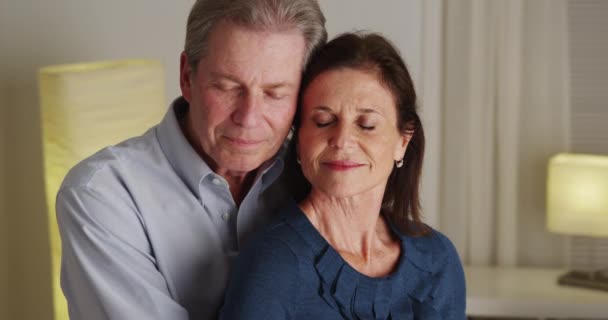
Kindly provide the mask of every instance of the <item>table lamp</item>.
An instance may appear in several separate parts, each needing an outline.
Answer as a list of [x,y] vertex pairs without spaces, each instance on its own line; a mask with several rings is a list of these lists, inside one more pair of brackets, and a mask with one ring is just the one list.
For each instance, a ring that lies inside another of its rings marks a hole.
[[[563,234],[593,237],[608,237],[608,156],[581,154],[569,154],[563,153],[553,157],[549,160],[547,190],[547,227],[549,231]],[[603,290],[608,290],[608,269],[594,271],[582,270],[570,271],[558,279],[559,284],[577,286]]]
[[67,306],[61,291],[59,280],[61,245],[55,214],[55,199],[60,185],[68,170],[77,163],[102,148],[143,133],[161,120],[166,107],[163,65],[159,61],[131,59],[49,66],[41,69],[39,75],[44,180],[48,212],[51,252],[54,313],[54,320],[68,320]]

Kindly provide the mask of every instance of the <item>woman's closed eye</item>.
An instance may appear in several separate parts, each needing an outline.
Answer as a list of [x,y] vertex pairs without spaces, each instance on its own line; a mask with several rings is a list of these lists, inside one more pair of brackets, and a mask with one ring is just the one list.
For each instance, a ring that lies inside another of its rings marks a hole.
[[327,127],[328,126],[332,124],[334,122],[332,121],[321,122],[315,121],[316,126],[319,128]]
[[359,124],[359,126],[361,129],[371,131],[375,129],[375,125]]
[[371,116],[366,115],[358,119],[357,123],[360,128],[367,131],[371,131],[375,129],[377,124],[377,120],[372,116]]
[[328,114],[318,114],[313,117],[313,121],[318,128],[321,128],[329,126],[331,124],[335,121],[335,117],[332,116]]

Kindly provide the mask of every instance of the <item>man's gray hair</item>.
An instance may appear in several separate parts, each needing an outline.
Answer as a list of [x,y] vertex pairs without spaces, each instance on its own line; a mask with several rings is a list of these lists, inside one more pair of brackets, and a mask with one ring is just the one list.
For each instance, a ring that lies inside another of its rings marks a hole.
[[298,29],[305,39],[306,47],[303,64],[303,68],[313,52],[327,41],[327,33],[325,27],[325,19],[318,4],[317,0],[197,0],[193,6],[188,17],[185,47],[184,51],[192,68],[196,70],[199,62],[206,53],[211,32],[220,22],[225,21],[256,30],[265,31],[284,31],[292,29]]

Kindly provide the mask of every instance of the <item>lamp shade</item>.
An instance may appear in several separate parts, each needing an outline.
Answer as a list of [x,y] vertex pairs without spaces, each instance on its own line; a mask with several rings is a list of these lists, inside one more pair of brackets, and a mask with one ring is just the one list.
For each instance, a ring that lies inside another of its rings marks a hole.
[[61,244],[55,214],[55,198],[61,183],[69,169],[82,160],[102,148],[119,142],[133,136],[140,135],[146,130],[160,121],[165,111],[164,72],[160,62],[149,60],[119,60],[54,66],[46,67],[40,70],[39,77],[44,178],[49,224],[54,307],[56,320],[68,319],[66,303],[59,284],[59,274],[61,251]]
[[559,154],[550,159],[548,170],[547,199],[547,226],[550,231],[564,234],[603,237],[608,236],[608,156],[577,154]]

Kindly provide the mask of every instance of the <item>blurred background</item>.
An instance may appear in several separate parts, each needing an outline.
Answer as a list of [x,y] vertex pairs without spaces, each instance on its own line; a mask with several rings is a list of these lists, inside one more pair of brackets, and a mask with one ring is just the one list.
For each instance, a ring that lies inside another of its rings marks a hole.
[[[608,154],[608,0],[386,0],[374,2],[365,0],[320,0],[330,36],[346,31],[367,30],[383,33],[399,47],[412,73],[417,89],[427,139],[422,204],[426,221],[452,238],[466,266],[477,267],[560,270],[578,265],[608,266],[607,240],[566,236],[549,232],[545,227],[547,167],[550,157],[561,152]],[[0,0],[0,319],[53,319],[52,278],[58,275],[51,267],[49,225],[44,191],[38,80],[39,68],[50,65],[115,59],[142,58],[159,60],[164,67],[167,104],[179,95],[179,57],[184,43],[186,19],[193,0],[132,0],[126,1],[61,0],[47,1],[20,0]]]

